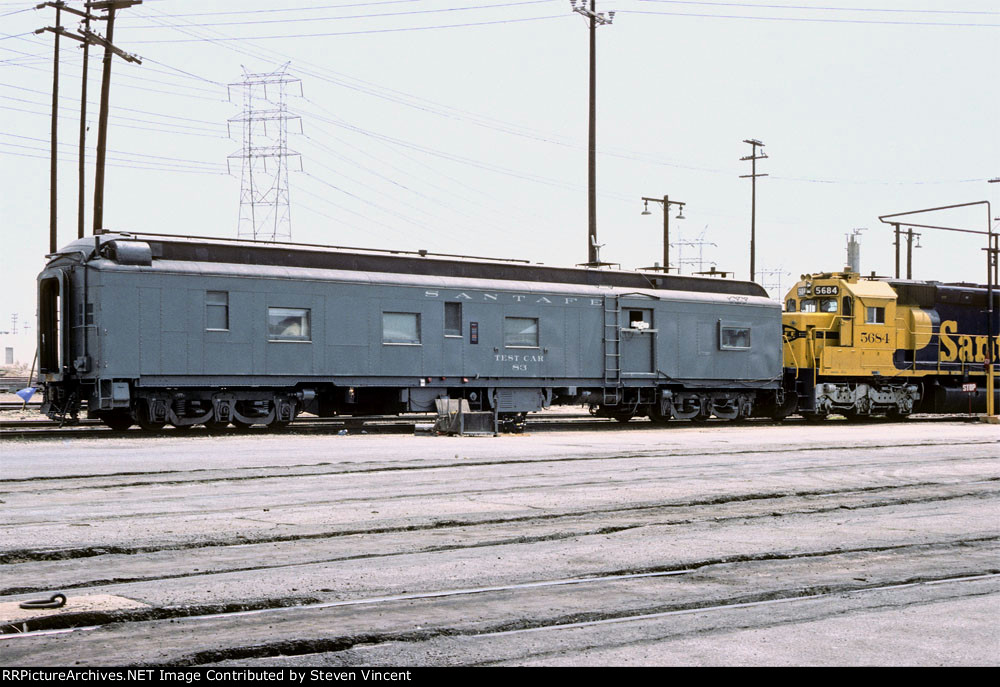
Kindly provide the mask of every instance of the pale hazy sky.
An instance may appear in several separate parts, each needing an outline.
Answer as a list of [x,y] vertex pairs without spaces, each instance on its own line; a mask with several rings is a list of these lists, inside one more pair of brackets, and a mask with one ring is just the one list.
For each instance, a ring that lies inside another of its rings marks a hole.
[[[239,165],[228,176],[225,159],[240,148],[238,127],[228,139],[225,121],[241,111],[236,90],[230,103],[226,86],[249,73],[286,69],[301,80],[304,96],[288,98],[289,109],[301,116],[304,133],[289,137],[305,171],[290,175],[292,238],[296,241],[523,258],[555,265],[586,261],[588,29],[566,0],[506,2],[499,0],[148,0],[119,14],[114,36],[117,46],[144,59],[142,66],[114,62],[105,223],[110,229],[236,237],[240,191]],[[662,0],[598,0],[598,11],[617,10],[613,25],[598,29],[598,234],[603,258],[633,268],[660,260],[662,223],[659,205],[644,218],[640,197],[669,195],[687,203],[684,220],[670,223],[677,240],[704,240],[703,263],[748,276],[750,193],[746,137],[766,143],[757,196],[758,271],[781,271],[783,291],[801,272],[838,269],[845,261],[845,233],[862,226],[862,270],[888,274],[894,269],[890,230],[876,219],[879,214],[988,199],[1000,216],[1000,163],[1000,2],[985,0],[682,2]],[[36,277],[47,251],[52,33],[30,34],[54,22],[54,10],[0,0],[0,214],[3,236],[0,330],[14,311],[33,319]],[[81,50],[63,38],[60,125],[60,245],[75,238]],[[915,255],[915,278],[984,281],[985,262],[979,238],[925,231]],[[88,150],[96,143],[101,60],[91,52]],[[986,211],[979,208],[931,221],[986,230]],[[684,273],[696,270],[697,248],[683,248]],[[87,225],[90,229],[93,167],[88,166]],[[769,287],[778,276],[758,276]]]

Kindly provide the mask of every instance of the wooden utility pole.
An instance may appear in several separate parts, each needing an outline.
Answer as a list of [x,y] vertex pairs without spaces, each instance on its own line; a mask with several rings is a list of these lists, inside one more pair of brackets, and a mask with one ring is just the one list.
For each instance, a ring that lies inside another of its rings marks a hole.
[[54,47],[52,104],[50,139],[50,202],[49,253],[55,252],[58,244],[57,233],[57,171],[58,117],[59,66],[60,34],[62,30],[61,23],[61,10],[65,8],[65,3],[59,2],[47,2],[36,6],[35,10],[47,7],[54,7],[56,11],[55,27],[48,27],[36,30],[36,35],[50,29],[55,35]]
[[[85,157],[86,135],[86,120],[89,52],[89,42],[84,42],[82,46],[83,52],[82,66],[79,147],[78,174],[78,238],[83,238],[85,234]],[[84,30],[89,32],[91,17],[90,13],[84,13]]]
[[[85,154],[86,126],[86,107],[88,48],[91,43],[104,46],[105,50],[95,185],[95,214],[93,230],[95,234],[103,227],[103,191],[109,92],[111,53],[115,54],[129,61],[141,64],[141,60],[118,49],[111,44],[115,10],[141,4],[142,0],[103,0],[86,3],[87,13],[67,6],[62,0],[55,0],[38,5],[36,9],[48,6],[57,8],[56,25],[36,30],[36,34],[49,31],[55,34],[55,59],[52,107],[50,193],[50,252],[57,250],[56,212],[57,144],[58,64],[59,38],[63,36],[82,42],[84,48],[83,77],[82,81],[79,162],[78,238],[82,238],[84,233]],[[84,25],[79,34],[67,31],[60,24],[60,11],[66,11],[84,18]],[[107,39],[90,31],[90,20],[108,20]],[[89,10],[106,10],[107,14],[103,17],[91,15]]]
[[596,0],[590,0],[589,10],[585,0],[570,0],[573,11],[589,19],[590,57],[589,88],[589,121],[588,154],[588,264],[597,267],[600,263],[598,253],[596,218],[596,29],[599,25],[611,25],[616,11],[609,11],[607,15],[596,12]]
[[769,175],[756,173],[756,161],[759,159],[766,159],[768,156],[764,153],[757,155],[757,147],[763,148],[764,144],[760,141],[755,139],[747,139],[742,142],[752,145],[752,156],[741,157],[741,161],[752,161],[752,170],[750,175],[741,175],[740,178],[752,178],[752,202],[751,225],[750,256],[750,272],[749,277],[750,281],[755,281],[755,222],[756,178]]
[[142,0],[102,0],[87,3],[88,10],[104,10],[108,13],[105,18],[107,22],[106,38],[102,38],[85,29],[83,34],[87,40],[104,46],[103,68],[95,176],[93,234],[103,231],[105,161],[107,145],[107,126],[112,55],[117,54],[127,60],[141,64],[140,60],[119,50],[113,46],[113,36],[115,11],[141,4]]

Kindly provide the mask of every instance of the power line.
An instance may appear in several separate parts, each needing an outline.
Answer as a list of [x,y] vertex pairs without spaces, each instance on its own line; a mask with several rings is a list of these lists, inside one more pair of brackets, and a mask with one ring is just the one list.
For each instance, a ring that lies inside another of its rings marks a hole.
[[[119,106],[115,109],[171,119],[176,119],[203,124],[208,124],[216,130],[221,132],[223,128],[217,121],[202,120],[178,116]],[[0,83],[0,87],[13,88],[13,89],[46,95],[48,94],[42,91],[12,84]],[[164,122],[163,125],[168,126],[175,126],[195,129],[204,131],[211,130],[200,127],[188,127],[183,125]],[[31,104],[42,105],[45,103],[38,103],[34,101],[16,98],[8,96],[8,99]],[[74,99],[67,96],[60,96],[60,100],[77,102]],[[148,123],[156,123],[148,120],[136,119],[133,121],[140,121]],[[87,100],[87,105],[94,105],[94,102]],[[59,108],[68,110],[71,108]]]
[[[220,169],[224,166],[219,163],[215,162],[193,160],[185,158],[178,158],[126,151],[110,149],[108,152],[118,155],[127,155],[131,156],[157,159],[180,162],[184,162],[190,164],[212,166]],[[48,143],[48,139],[41,138],[8,133],[0,132],[0,136],[4,136],[26,140]],[[72,144],[66,143],[58,143],[60,147],[72,148]],[[86,153],[88,156],[92,153]]]
[[[322,37],[403,32],[455,28],[529,22],[554,19],[563,19],[567,15],[552,15],[548,16],[520,18],[444,25],[363,30],[339,32],[330,32],[306,34],[290,34],[278,35],[216,38],[210,40],[217,41],[238,41]],[[166,43],[203,42],[207,39],[199,38],[195,39],[171,39],[139,40],[131,42],[143,44]]]
[[966,10],[911,9],[893,8],[873,8],[818,6],[746,3],[730,2],[712,2],[701,0],[636,0],[640,2],[647,2],[663,4],[697,5],[704,6],[721,6],[755,8],[821,11],[865,12],[882,13],[913,13],[995,15],[1000,14],[998,11]]
[[1000,24],[945,22],[926,22],[879,20],[822,18],[764,16],[717,14],[638,10],[620,10],[622,14],[656,15],[705,18],[769,21],[781,21],[815,23],[855,24],[870,25],[893,25],[943,27],[974,28],[989,28],[1000,27]]
[[[186,171],[229,176],[223,171],[212,171],[199,167],[194,167],[186,165],[177,165],[169,163],[158,163],[141,160],[132,160],[111,156],[109,159],[125,163],[142,163],[143,167],[135,164],[117,164],[111,166],[133,169],[142,169],[160,171]],[[21,149],[38,151],[47,153],[48,149],[43,147],[22,145],[0,141],[0,146],[12,147]],[[40,155],[21,154],[23,156],[47,160],[51,158],[48,154]],[[71,162],[76,161],[76,157],[62,156],[56,158],[62,162]],[[92,164],[93,154],[87,153],[88,164]],[[5,151],[5,154],[19,154],[12,151]]]
[[[320,17],[311,17],[225,22],[200,22],[191,24],[198,27],[235,26],[313,22],[360,19],[367,19],[442,13],[449,12],[474,11],[554,2],[554,0],[519,0],[521,1],[495,4],[431,9],[369,14],[347,15]],[[139,25],[128,27],[132,29],[139,29],[162,28],[162,25]]]
[[[330,9],[335,9],[365,6],[371,6],[419,2],[423,0],[382,0],[377,2],[368,2],[318,6],[312,7],[290,7],[274,8],[250,10],[240,10],[213,12],[191,13],[185,13],[184,17],[211,16],[236,15],[266,13],[304,11],[316,11]],[[142,15],[135,15],[135,18],[142,18]]]

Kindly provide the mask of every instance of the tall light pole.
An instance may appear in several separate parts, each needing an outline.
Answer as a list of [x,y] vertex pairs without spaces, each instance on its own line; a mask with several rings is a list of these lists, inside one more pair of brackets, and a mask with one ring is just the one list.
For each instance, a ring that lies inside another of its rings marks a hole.
[[746,139],[742,142],[752,145],[752,152],[751,156],[742,157],[741,161],[752,161],[752,169],[750,175],[741,175],[740,178],[752,178],[752,201],[751,224],[750,259],[749,281],[755,281],[755,218],[756,178],[769,175],[756,173],[756,161],[759,159],[765,159],[768,157],[764,152],[757,156],[757,147],[763,148],[765,144],[756,139]]
[[667,195],[664,195],[662,199],[642,197],[644,204],[644,209],[641,215],[652,215],[647,206],[649,202],[661,203],[663,208],[663,272],[668,273],[670,268],[669,255],[669,207],[671,204],[679,206],[679,211],[676,219],[684,219],[683,212],[684,202],[676,201],[671,201]]
[[590,8],[586,7],[586,0],[570,0],[573,11],[589,19],[590,51],[589,112],[588,180],[589,191],[588,202],[588,265],[599,265],[596,222],[596,28],[600,25],[608,25],[612,23],[615,12],[610,10],[607,15],[596,12],[596,0],[590,0]]

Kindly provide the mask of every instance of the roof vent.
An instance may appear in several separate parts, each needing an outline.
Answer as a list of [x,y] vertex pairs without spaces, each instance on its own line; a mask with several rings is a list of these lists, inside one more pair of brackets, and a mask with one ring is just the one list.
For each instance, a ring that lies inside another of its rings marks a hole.
[[114,240],[109,242],[102,247],[102,253],[109,259],[121,265],[152,266],[152,250],[147,242],[134,241]]

